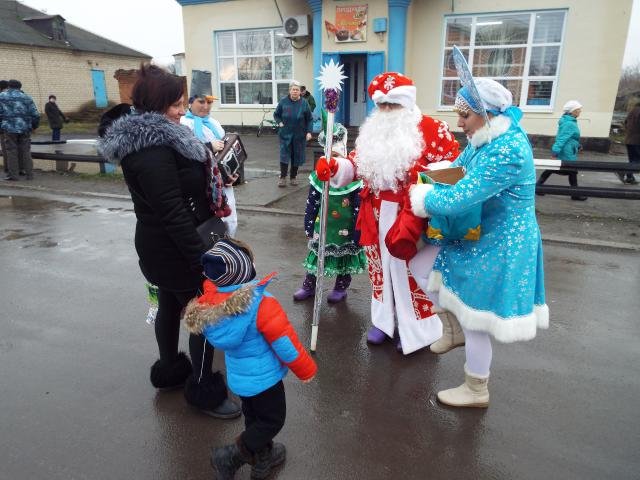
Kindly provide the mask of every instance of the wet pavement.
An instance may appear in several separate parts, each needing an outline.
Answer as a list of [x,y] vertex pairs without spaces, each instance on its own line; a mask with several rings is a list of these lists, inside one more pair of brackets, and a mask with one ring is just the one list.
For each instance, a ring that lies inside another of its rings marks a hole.
[[[638,479],[640,368],[640,296],[640,256],[633,251],[545,244],[546,285],[552,325],[531,342],[495,346],[490,387],[492,402],[488,410],[458,410],[441,407],[435,400],[436,391],[462,383],[463,349],[439,356],[422,351],[404,358],[389,344],[370,348],[363,339],[368,325],[369,285],[364,275],[355,279],[346,303],[323,309],[316,359],[320,368],[315,381],[304,386],[291,374],[285,380],[288,404],[287,423],[278,438],[288,446],[287,464],[272,477],[280,479],[574,479]],[[10,189],[0,185],[0,300],[4,308],[0,328],[0,425],[0,479],[212,479],[208,459],[209,447],[230,442],[242,429],[242,422],[213,420],[187,407],[180,392],[157,394],[148,381],[149,368],[157,354],[152,326],[146,325],[146,294],[132,242],[135,220],[129,200],[53,195],[40,191]],[[238,236],[254,246],[259,276],[276,270],[280,273],[269,290],[281,300],[301,338],[308,344],[312,303],[293,303],[291,295],[304,277],[300,264],[306,251],[300,215],[279,215],[242,211]],[[216,353],[215,364],[224,370],[223,355]],[[236,478],[250,478],[246,466]],[[290,194],[303,196],[303,187]]]

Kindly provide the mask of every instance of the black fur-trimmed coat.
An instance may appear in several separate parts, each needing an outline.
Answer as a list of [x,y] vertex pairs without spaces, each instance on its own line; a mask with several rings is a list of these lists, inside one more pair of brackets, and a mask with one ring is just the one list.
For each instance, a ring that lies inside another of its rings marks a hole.
[[118,119],[108,128],[99,145],[101,153],[108,161],[121,165],[132,199],[137,220],[135,239],[135,247],[138,254],[141,271],[148,281],[168,290],[177,291],[195,290],[201,286],[202,279],[200,259],[206,248],[195,227],[213,216],[207,196],[208,180],[206,161],[207,156],[206,147],[192,133],[188,128],[169,121],[159,113],[145,113],[125,116]]

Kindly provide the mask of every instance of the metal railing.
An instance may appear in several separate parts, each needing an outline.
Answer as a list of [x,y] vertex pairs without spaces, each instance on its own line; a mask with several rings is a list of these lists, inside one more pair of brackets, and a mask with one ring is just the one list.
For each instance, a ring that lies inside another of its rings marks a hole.
[[[536,170],[549,170],[561,172],[578,172],[580,171],[620,173],[640,173],[640,164],[625,163],[619,162],[577,161],[563,161],[555,159],[534,159]],[[600,198],[610,198],[634,200],[640,200],[640,189],[636,188],[621,187],[601,187],[579,186],[575,187],[569,186],[547,185],[536,185],[536,193],[555,195],[572,196],[582,196]]]

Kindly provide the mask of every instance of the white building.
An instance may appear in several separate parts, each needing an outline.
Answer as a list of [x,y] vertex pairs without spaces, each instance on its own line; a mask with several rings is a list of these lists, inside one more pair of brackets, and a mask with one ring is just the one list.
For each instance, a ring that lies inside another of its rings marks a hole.
[[[271,109],[287,91],[288,82],[295,78],[305,84],[319,99],[316,78],[321,64],[332,58],[344,64],[348,75],[338,119],[348,125],[359,125],[373,106],[366,96],[366,87],[374,76],[384,71],[401,71],[414,79],[418,90],[418,105],[424,113],[443,119],[455,126],[452,104],[458,84],[450,53],[455,44],[466,54],[474,75],[495,78],[512,91],[515,103],[525,111],[524,127],[532,134],[554,135],[563,104],[569,99],[578,99],[585,105],[580,122],[583,136],[608,139],[609,131],[630,19],[632,0],[437,0],[305,0],[175,0],[183,6],[186,75],[193,69],[212,71],[214,95],[220,97],[213,114],[225,124],[250,125],[259,123],[265,108]],[[287,22],[291,30],[287,38],[282,25]]]

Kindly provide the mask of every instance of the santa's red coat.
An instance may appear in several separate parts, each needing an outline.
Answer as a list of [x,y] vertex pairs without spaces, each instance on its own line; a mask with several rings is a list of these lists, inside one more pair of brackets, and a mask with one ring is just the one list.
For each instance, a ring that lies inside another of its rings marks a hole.
[[[361,195],[361,205],[356,228],[361,231],[360,244],[364,246],[377,244],[379,239],[377,221],[374,212],[375,203],[379,203],[381,199],[395,201],[401,206],[408,193],[408,189],[411,184],[415,183],[419,172],[426,171],[428,164],[445,160],[452,161],[456,159],[459,154],[459,144],[449,130],[448,125],[444,122],[423,114],[419,127],[424,139],[425,147],[421,154],[407,174],[405,181],[400,184],[396,191],[384,191],[374,193],[365,182]],[[356,151],[352,151],[348,157],[355,164]]]

